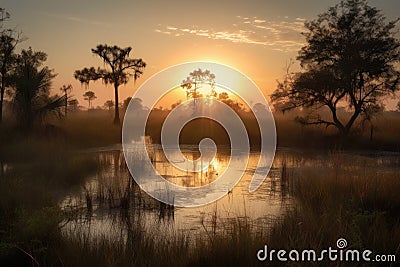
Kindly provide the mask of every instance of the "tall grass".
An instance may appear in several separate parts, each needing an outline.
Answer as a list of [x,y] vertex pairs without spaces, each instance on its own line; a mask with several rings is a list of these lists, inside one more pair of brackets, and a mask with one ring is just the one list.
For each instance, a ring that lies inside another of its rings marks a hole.
[[[155,219],[152,227],[142,224],[138,218],[140,210],[144,208],[157,209],[157,203],[135,197],[141,192],[121,170],[122,157],[112,156],[116,170],[103,179],[94,192],[86,188],[92,211],[87,208],[90,214],[96,207],[96,202],[108,206],[119,214],[117,223],[123,226],[121,234],[110,238],[104,229],[94,236],[85,231],[62,232],[66,216],[59,206],[59,200],[65,195],[65,191],[85,184],[86,178],[100,170],[102,162],[72,150],[71,143],[75,147],[101,146],[117,143],[120,137],[120,128],[112,128],[110,121],[104,119],[105,114],[94,113],[89,116],[79,112],[60,125],[64,137],[47,140],[39,135],[26,136],[9,129],[2,129],[1,138],[6,141],[0,148],[0,266],[34,266],[39,264],[46,266],[236,266],[265,265],[257,261],[256,254],[266,243],[269,247],[291,249],[312,248],[316,250],[335,245],[336,240],[340,237],[346,238],[352,248],[370,249],[377,253],[395,253],[399,259],[400,227],[400,179],[398,155],[391,165],[379,160],[336,152],[320,157],[318,163],[303,162],[304,166],[295,168],[282,165],[280,183],[291,190],[295,204],[289,209],[284,217],[254,221],[245,216],[227,220],[216,219],[207,223],[200,234],[192,235],[175,230],[167,231],[157,228],[161,224]],[[312,139],[317,144],[325,145],[329,137],[321,137],[321,128],[298,128],[298,124],[292,123],[289,117],[277,117],[278,144],[309,146]],[[398,151],[398,127],[400,118],[397,113],[388,114],[387,120],[376,121],[375,135],[371,147],[383,149],[388,147]],[[370,142],[368,133],[360,131],[355,147]],[[120,179],[123,183],[113,184],[114,179]]]
[[[274,249],[314,249],[318,251],[330,246],[335,247],[337,238],[345,238],[352,249],[364,250],[369,249],[378,254],[395,254],[399,258],[400,228],[400,174],[398,170],[398,157],[387,160],[334,152],[323,155],[304,157],[302,167],[288,164],[283,160],[281,170],[281,183],[287,187],[294,201],[283,217],[267,218],[253,220],[245,215],[229,219],[220,218],[215,210],[208,222],[202,220],[203,230],[193,235],[173,229],[165,230],[158,221],[145,221],[145,226],[134,209],[117,217],[118,229],[123,229],[120,235],[105,236],[103,232],[91,235],[86,231],[71,232],[64,236],[64,243],[58,252],[65,266],[85,266],[90,265],[109,266],[263,266],[267,263],[258,261],[256,254],[265,244]],[[271,266],[284,266],[284,263],[272,262]],[[336,266],[337,262],[325,262],[322,264]],[[317,265],[308,261],[304,266]]]
[[0,150],[1,173],[0,178],[0,266],[15,266],[36,265],[47,262],[49,251],[61,242],[59,224],[63,218],[58,202],[65,194],[65,191],[79,185],[89,173],[97,168],[97,164],[85,155],[76,155],[72,156],[72,152],[63,144],[56,141],[44,141],[31,136],[16,143],[10,142],[3,145]]
[[400,233],[400,174],[397,166],[389,166],[377,165],[375,160],[363,157],[349,156],[335,153],[328,158],[325,166],[308,168],[302,168],[296,171],[293,177],[290,177],[294,189],[293,193],[297,204],[289,211],[283,219],[276,222],[268,239],[268,245],[275,248],[292,249],[303,249],[312,248],[319,251],[330,246],[335,248],[336,240],[340,238],[346,238],[352,249],[364,250],[369,249],[378,254],[396,254],[399,259]]

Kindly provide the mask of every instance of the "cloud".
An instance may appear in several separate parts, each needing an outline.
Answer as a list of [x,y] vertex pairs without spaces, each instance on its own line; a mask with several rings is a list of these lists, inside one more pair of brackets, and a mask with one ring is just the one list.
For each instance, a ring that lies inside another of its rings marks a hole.
[[304,23],[305,19],[299,18],[291,19],[286,15],[284,19],[278,20],[270,20],[254,17],[251,21],[248,17],[236,16],[236,22],[232,24],[231,29],[223,28],[217,29],[193,27],[179,27],[175,25],[161,26],[160,24],[156,32],[176,36],[187,36],[189,35],[216,40],[223,40],[235,43],[250,44],[268,47],[273,50],[287,52],[298,51],[304,44],[304,37],[300,34],[304,29]]

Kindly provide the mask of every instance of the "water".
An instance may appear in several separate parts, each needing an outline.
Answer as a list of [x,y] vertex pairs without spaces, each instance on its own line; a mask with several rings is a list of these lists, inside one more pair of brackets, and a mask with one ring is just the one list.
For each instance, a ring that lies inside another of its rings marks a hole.
[[[393,168],[398,168],[399,159],[397,155],[374,155],[350,153],[323,153],[319,152],[307,153],[285,149],[278,149],[272,166],[267,177],[261,187],[253,193],[249,193],[248,188],[259,159],[259,152],[250,152],[248,164],[242,178],[236,186],[222,198],[211,204],[194,208],[179,208],[165,205],[155,200],[142,191],[133,181],[126,166],[124,156],[120,147],[92,150],[91,155],[98,160],[100,167],[97,173],[87,178],[85,184],[80,188],[63,199],[60,204],[69,219],[62,223],[64,232],[68,234],[78,233],[93,237],[125,238],[133,224],[140,226],[140,231],[154,233],[154,236],[172,236],[178,233],[182,233],[186,236],[199,236],[225,230],[229,220],[243,219],[257,226],[260,231],[267,231],[273,221],[282,216],[295,202],[291,195],[294,185],[290,181],[299,169],[304,170],[308,168],[330,168],[336,170],[345,168],[340,162],[352,162],[346,168],[362,168],[366,171],[370,167],[384,171]],[[158,146],[151,147],[153,165],[158,172],[171,182],[184,186],[198,186],[212,182],[222,173],[229,163],[229,154],[227,149],[219,149],[213,162],[208,169],[201,173],[183,172],[175,169],[167,160]],[[184,155],[190,159],[196,159],[200,153],[193,147],[188,146],[182,148]],[[243,155],[243,160],[247,160],[247,155]]]

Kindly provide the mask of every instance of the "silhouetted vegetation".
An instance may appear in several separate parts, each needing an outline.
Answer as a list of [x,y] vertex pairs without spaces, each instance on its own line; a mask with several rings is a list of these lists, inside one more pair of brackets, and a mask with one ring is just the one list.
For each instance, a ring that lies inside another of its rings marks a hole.
[[94,92],[92,91],[86,91],[83,96],[85,101],[86,99],[88,102],[88,108],[89,110],[92,106],[92,101],[97,98]]
[[[283,82],[279,83],[278,87],[271,97],[276,109],[284,111],[299,107],[314,107],[313,112],[303,117],[299,117],[298,121],[305,125],[315,124],[335,127],[343,137],[347,137],[358,118],[370,121],[372,117],[382,110],[382,97],[392,94],[399,90],[400,73],[397,68],[400,58],[400,43],[395,34],[395,28],[397,20],[388,22],[379,10],[370,6],[363,0],[347,0],[331,8],[316,19],[305,23],[307,45],[302,48],[297,58],[300,62],[303,71],[298,73],[288,73]],[[345,107],[352,116],[344,118],[339,116],[338,111],[341,107]],[[322,108],[327,108],[331,115],[327,118],[321,116],[318,112]]]
[[[182,81],[181,86],[186,92],[187,99],[194,98],[194,108],[196,111],[196,98],[207,97],[211,98],[216,97],[217,94],[214,89],[215,83],[215,75],[208,70],[204,71],[200,69],[192,71],[186,79]],[[200,88],[205,85],[209,85],[210,89],[209,93],[205,96],[198,92]]]
[[111,110],[114,106],[114,104],[115,106],[114,101],[110,100],[108,100],[104,103],[104,107],[109,110]]
[[[266,244],[275,249],[323,249],[334,244],[339,237],[345,237],[354,248],[399,255],[400,225],[400,178],[399,167],[400,137],[400,111],[384,111],[381,98],[399,90],[399,73],[400,45],[393,33],[395,22],[387,22],[381,12],[361,0],[347,0],[330,9],[315,20],[306,23],[306,46],[301,50],[298,58],[303,68],[300,73],[289,73],[272,96],[279,149],[269,176],[254,198],[273,196],[279,199],[279,211],[272,217],[258,217],[254,220],[246,211],[246,204],[243,196],[244,214],[227,211],[232,217],[222,218],[216,205],[211,214],[197,214],[193,215],[202,228],[184,231],[174,225],[181,209],[157,201],[144,193],[128,171],[121,146],[121,131],[120,118],[130,105],[132,120],[141,119],[150,112],[145,132],[156,148],[160,142],[162,125],[169,114],[182,100],[174,99],[171,106],[148,109],[141,99],[128,97],[120,103],[118,93],[119,87],[141,76],[146,66],[142,59],[131,58],[132,47],[99,45],[91,52],[102,59],[105,67],[76,69],[74,77],[84,84],[99,80],[113,85],[116,100],[107,100],[102,107],[93,108],[92,101],[96,98],[95,91],[86,91],[83,96],[89,107],[79,107],[78,100],[71,97],[72,86],[67,84],[59,88],[62,95],[50,94],[55,71],[46,66],[47,53],[30,49],[15,50],[22,39],[17,31],[4,28],[3,23],[11,16],[0,7],[0,75],[1,80],[0,133],[0,266],[263,266],[266,262],[259,262],[255,254]],[[215,75],[208,70],[197,69],[191,72],[178,89],[185,90],[187,99],[205,97],[223,102],[236,112],[246,127],[254,155],[260,146],[260,130],[254,114],[265,114],[267,107],[256,102],[253,112],[232,94],[215,89]],[[200,118],[191,121],[183,127],[179,139],[181,145],[197,145],[202,138],[210,137],[218,146],[218,154],[229,153],[229,136],[221,125],[209,119]],[[164,169],[169,179],[184,179],[195,184],[188,170],[183,178],[169,171],[165,158],[157,154],[151,158],[154,168]],[[198,155],[197,146],[187,146],[193,158]],[[230,202],[237,196],[231,189],[226,196]],[[268,209],[271,202],[267,201],[256,209]],[[211,180],[211,172],[207,170],[202,181]],[[135,163],[142,165],[142,155],[136,154]],[[204,96],[199,92],[203,85],[210,89]],[[197,112],[195,107],[187,107],[186,112]],[[326,265],[337,266],[337,262],[322,262]],[[245,175],[258,171],[249,167]]]
[[9,81],[12,70],[15,68],[15,58],[16,60],[15,49],[16,47],[22,40],[20,33],[12,29],[3,29],[3,23],[10,18],[10,14],[4,9],[0,7],[0,73],[1,77],[0,100],[0,125],[3,118],[3,107],[4,97],[5,91]]
[[111,84],[114,86],[115,102],[115,111],[114,124],[120,124],[119,109],[119,100],[118,93],[119,86],[127,83],[132,76],[136,80],[143,73],[143,69],[146,67],[146,63],[141,59],[135,59],[129,58],[132,47],[122,48],[117,46],[99,45],[94,49],[92,49],[92,53],[100,57],[103,61],[105,68],[100,68],[95,69],[94,67],[86,68],[75,71],[74,76],[77,79],[82,83],[88,85],[90,81],[102,80],[106,84]]
[[63,85],[60,89],[60,91],[64,94],[64,98],[68,100],[66,101],[65,102],[65,111],[64,116],[67,117],[68,109],[68,105],[74,106],[75,105],[75,101],[78,101],[74,99],[70,99],[70,97],[68,95],[72,92],[73,88],[71,84],[67,84],[69,85]]
[[29,131],[33,128],[34,123],[42,123],[44,118],[49,115],[53,114],[59,117],[62,117],[62,109],[67,101],[67,96],[50,96],[50,91],[52,79],[56,76],[53,71],[46,66],[42,67],[48,56],[43,52],[35,52],[30,48],[27,50],[22,50],[21,54],[16,57],[16,65],[10,83],[10,91],[13,101],[13,105],[20,127]]

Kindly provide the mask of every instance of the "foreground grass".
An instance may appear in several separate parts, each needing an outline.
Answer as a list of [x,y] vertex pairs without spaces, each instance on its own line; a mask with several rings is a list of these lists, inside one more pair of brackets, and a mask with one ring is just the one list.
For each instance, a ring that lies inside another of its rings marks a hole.
[[33,136],[3,144],[0,149],[0,161],[1,165],[0,180],[0,266],[34,266],[48,262],[52,253],[52,248],[59,246],[61,239],[59,224],[63,218],[58,202],[68,189],[79,185],[88,174],[97,168],[96,163],[86,156],[73,154],[66,146],[55,141],[48,141]]
[[294,190],[294,196],[298,204],[281,220],[276,223],[271,232],[267,244],[275,248],[281,248],[289,250],[294,248],[303,249],[312,248],[319,252],[330,246],[336,248],[336,239],[345,238],[348,242],[349,248],[363,250],[367,249],[371,250],[376,254],[395,254],[399,260],[400,234],[400,173],[397,165],[391,166],[376,166],[376,162],[370,159],[362,157],[348,156],[338,154],[330,157],[329,161],[323,167],[303,168],[295,172],[291,178]]
[[[285,266],[289,263],[271,262],[258,262],[256,254],[266,243],[270,249],[302,250],[312,248],[318,252],[329,247],[336,248],[336,239],[345,238],[350,249],[372,250],[374,254],[395,254],[399,259],[400,228],[400,175],[396,161],[388,165],[376,165],[376,160],[370,158],[353,155],[335,153],[322,158],[321,164],[310,167],[302,167],[294,169],[285,169],[281,178],[292,184],[294,203],[283,217],[260,221],[252,221],[245,216],[218,222],[218,230],[213,232],[213,224],[205,226],[202,234],[189,236],[178,232],[168,234],[159,229],[147,230],[135,220],[135,216],[129,215],[122,216],[126,233],[118,237],[111,238],[101,235],[90,236],[83,232],[73,232],[65,236],[63,245],[58,252],[65,266],[86,266],[90,265],[103,266],[256,266],[268,264],[270,266]],[[337,262],[324,261],[318,263],[312,262],[288,264],[307,266],[338,266]],[[360,262],[357,266],[374,266]]]

